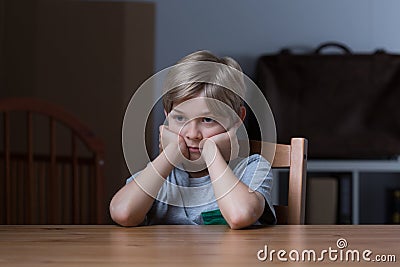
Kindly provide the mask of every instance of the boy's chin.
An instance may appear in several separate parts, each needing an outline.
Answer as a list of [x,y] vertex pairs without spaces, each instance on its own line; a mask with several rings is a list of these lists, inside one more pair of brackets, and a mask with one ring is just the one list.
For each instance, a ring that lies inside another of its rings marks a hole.
[[204,160],[202,160],[201,155],[191,154],[188,160],[183,163],[183,169],[184,167],[185,171],[192,172],[197,172],[202,171],[205,169],[207,169],[207,166]]
[[189,159],[190,161],[194,161],[199,159],[201,158],[201,154],[199,153],[190,153],[189,155]]

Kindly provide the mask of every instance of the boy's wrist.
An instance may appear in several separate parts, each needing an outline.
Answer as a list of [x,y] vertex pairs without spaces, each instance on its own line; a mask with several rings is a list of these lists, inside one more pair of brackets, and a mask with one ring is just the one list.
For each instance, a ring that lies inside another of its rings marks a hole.
[[174,146],[170,144],[168,145],[167,145],[163,151],[163,152],[166,157],[168,162],[175,167],[181,163],[183,155],[181,153],[179,149],[178,149]]
[[221,153],[220,152],[216,144],[213,140],[208,139],[204,141],[203,148],[201,154],[203,158],[206,163],[207,167],[208,167],[214,162],[215,158],[217,155],[217,153]]

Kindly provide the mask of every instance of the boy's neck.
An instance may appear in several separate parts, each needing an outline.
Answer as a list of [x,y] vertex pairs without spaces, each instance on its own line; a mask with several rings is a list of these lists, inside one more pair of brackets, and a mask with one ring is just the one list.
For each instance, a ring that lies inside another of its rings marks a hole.
[[207,169],[197,172],[187,172],[189,173],[189,177],[192,178],[198,178],[203,177],[209,174]]

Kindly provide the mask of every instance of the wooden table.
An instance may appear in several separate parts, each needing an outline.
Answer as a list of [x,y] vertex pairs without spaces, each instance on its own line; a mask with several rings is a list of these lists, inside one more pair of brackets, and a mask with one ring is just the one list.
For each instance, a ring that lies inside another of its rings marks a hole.
[[[399,266],[400,256],[400,225],[360,225],[324,226],[307,225],[303,226],[274,226],[243,230],[231,230],[225,226],[157,226],[130,228],[114,226],[0,226],[0,266],[155,266],[268,266],[272,264],[298,266],[318,266],[328,264],[338,266]],[[398,262],[372,262],[378,254],[385,257],[387,261],[393,261],[395,256]],[[356,260],[356,250],[359,254],[361,262],[353,261],[353,254]],[[371,261],[367,262],[361,257],[365,252]],[[316,253],[316,262],[314,262],[311,250]],[[300,262],[293,262],[298,253]],[[342,243],[336,244],[339,238],[345,239]],[[285,251],[280,254],[278,259],[278,250]],[[270,258],[272,249],[276,251]],[[346,254],[350,261],[345,262]],[[305,261],[300,261],[303,254]],[[268,257],[264,254],[267,248]],[[340,250],[343,256],[340,261]],[[343,246],[345,240],[348,247]],[[287,262],[280,261],[286,258]]]

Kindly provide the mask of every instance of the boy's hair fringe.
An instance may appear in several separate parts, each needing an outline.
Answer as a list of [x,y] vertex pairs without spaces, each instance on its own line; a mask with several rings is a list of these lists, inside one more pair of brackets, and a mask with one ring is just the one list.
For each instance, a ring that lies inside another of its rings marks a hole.
[[186,56],[180,60],[172,67],[167,76],[164,86],[163,105],[167,113],[171,112],[173,106],[198,95],[203,92],[205,97],[221,101],[224,105],[218,105],[212,104],[219,101],[211,101],[209,105],[212,112],[220,113],[225,116],[228,115],[226,109],[226,105],[237,114],[240,115],[240,108],[243,104],[245,89],[243,74],[240,65],[233,59],[229,57],[218,58],[209,51],[203,50],[192,53]]

